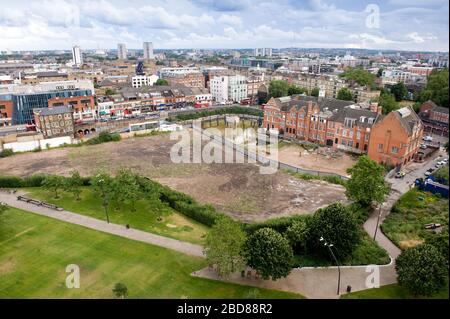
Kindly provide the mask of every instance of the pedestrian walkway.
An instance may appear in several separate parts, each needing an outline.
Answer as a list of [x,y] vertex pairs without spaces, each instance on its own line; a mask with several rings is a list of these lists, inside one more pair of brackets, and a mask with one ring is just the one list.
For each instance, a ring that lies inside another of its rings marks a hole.
[[134,229],[127,229],[124,225],[120,225],[111,223],[90,217],[63,210],[63,212],[17,200],[18,194],[11,194],[3,192],[0,192],[0,201],[5,203],[12,207],[14,207],[41,215],[78,225],[99,231],[158,246],[171,249],[183,253],[190,255],[202,257],[203,255],[203,247],[201,246],[162,236]]

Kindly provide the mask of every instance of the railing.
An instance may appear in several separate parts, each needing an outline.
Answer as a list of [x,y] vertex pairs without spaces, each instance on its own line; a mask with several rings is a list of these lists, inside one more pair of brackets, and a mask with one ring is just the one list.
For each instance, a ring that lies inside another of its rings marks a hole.
[[25,197],[26,196],[17,196],[17,200],[26,202],[27,203],[33,204],[37,206],[41,206],[52,209],[60,211],[64,210],[63,209],[53,204],[48,203],[41,201]]
[[[248,150],[241,146],[236,144],[232,141],[225,139],[224,137],[213,134],[208,134],[212,139],[214,141],[224,146],[229,150],[235,151],[241,154],[245,157],[256,161],[265,166],[271,166],[276,167],[279,169],[285,169],[294,172],[303,174],[307,174],[315,176],[332,176],[337,177],[343,180],[348,180],[348,177],[340,175],[335,173],[322,171],[305,169],[288,164],[277,160],[273,160],[266,157],[258,153],[255,153]],[[197,127],[192,126],[192,123],[189,124],[187,126],[203,134],[202,130]]]

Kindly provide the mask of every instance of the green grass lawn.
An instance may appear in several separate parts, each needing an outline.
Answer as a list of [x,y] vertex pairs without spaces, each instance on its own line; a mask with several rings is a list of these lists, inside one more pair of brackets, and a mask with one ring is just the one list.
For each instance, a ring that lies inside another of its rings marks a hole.
[[[206,266],[206,262],[203,258],[189,256],[170,250],[99,232],[16,209],[10,208],[0,216],[0,298],[113,298],[112,288],[118,282],[124,283],[129,289],[129,298],[244,298],[257,296],[261,298],[301,298],[300,295],[233,284],[192,277],[189,274]],[[77,264],[80,268],[80,289],[68,289],[65,284],[67,274],[65,270],[68,264]]]
[[440,198],[428,192],[422,192],[415,189],[412,189],[401,197],[394,206],[391,212],[381,226],[384,233],[398,246],[403,249],[414,246],[422,242],[429,236],[434,236],[433,232],[424,228],[427,223],[438,223],[442,224],[444,229],[448,230],[449,212],[449,201],[445,198]]
[[[346,294],[341,296],[341,299],[421,299],[425,297],[417,297],[410,294],[406,289],[402,287],[397,284],[391,284],[377,288]],[[448,287],[440,292],[434,295],[426,298],[433,299],[449,299]]]
[[[131,212],[131,205],[124,204],[118,211],[113,205],[109,210],[110,222],[118,224],[129,224],[131,228],[138,229],[189,242],[201,244],[203,242],[204,236],[208,231],[208,227],[188,218],[169,207],[157,201],[139,200],[136,204],[136,212]],[[30,197],[55,204],[67,210],[99,219],[106,220],[104,209],[101,205],[101,199],[88,187],[84,187],[81,195],[82,201],[76,201],[72,194],[62,192],[59,199],[55,199],[53,193],[41,188],[31,188],[25,189]],[[163,218],[158,221],[158,217]]]

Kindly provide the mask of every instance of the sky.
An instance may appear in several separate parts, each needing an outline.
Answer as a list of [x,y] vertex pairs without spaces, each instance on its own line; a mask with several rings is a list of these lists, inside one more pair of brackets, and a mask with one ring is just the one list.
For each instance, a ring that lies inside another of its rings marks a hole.
[[263,47],[282,48],[289,47],[312,48],[352,48],[430,51],[449,51],[449,0],[386,0],[382,1],[368,0],[351,1],[341,0],[111,0],[0,0],[0,51],[11,50],[39,50],[52,49],[67,50],[76,44],[85,49],[117,49],[117,43],[124,42],[131,49],[141,49],[143,40],[153,42],[155,49],[210,48],[248,48]]

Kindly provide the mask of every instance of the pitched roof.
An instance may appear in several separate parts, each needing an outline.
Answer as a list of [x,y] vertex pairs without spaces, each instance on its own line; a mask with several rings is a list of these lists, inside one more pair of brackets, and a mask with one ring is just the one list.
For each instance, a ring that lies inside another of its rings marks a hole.
[[282,111],[288,111],[295,106],[298,110],[308,105],[308,101],[318,105],[321,111],[330,111],[341,110],[345,107],[356,104],[352,101],[346,101],[329,98],[321,98],[310,96],[298,95],[283,97],[274,99],[276,104]]
[[[346,118],[352,119],[356,119],[356,125],[364,127],[370,127],[377,122],[376,121],[380,119],[379,113],[375,112],[365,109],[359,109],[347,107],[332,115],[328,120],[341,123],[344,123]],[[369,123],[369,118],[373,118],[372,123]]]
[[420,118],[419,117],[414,110],[410,107],[403,107],[403,108],[393,111],[393,112],[400,122],[407,130],[410,135],[414,132],[413,131],[414,126],[421,122]]

